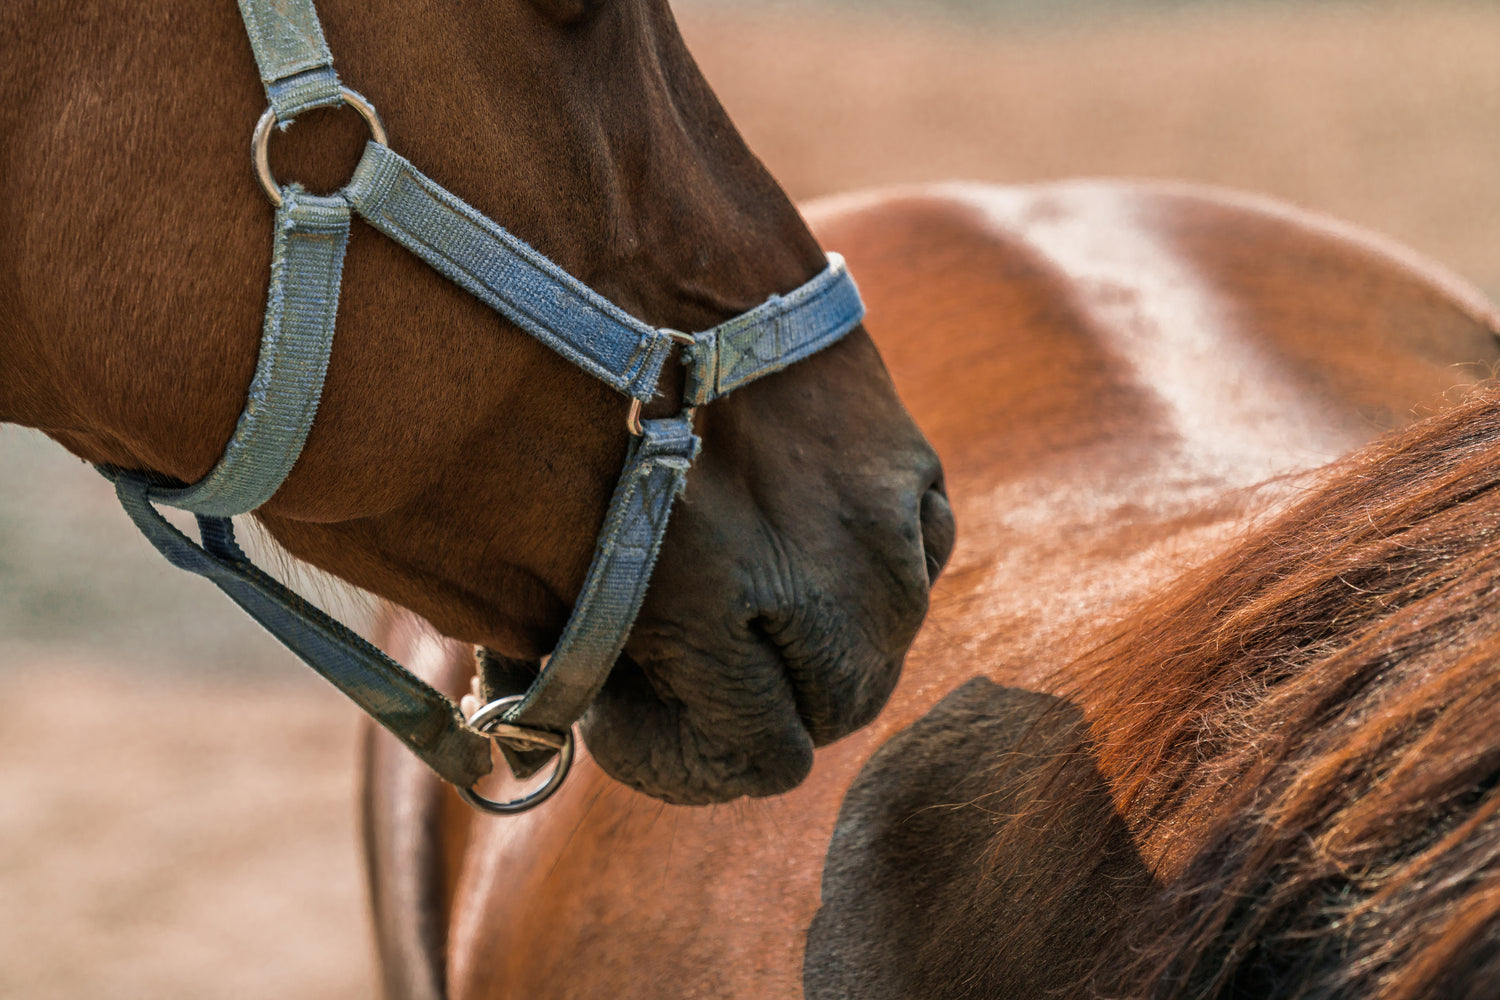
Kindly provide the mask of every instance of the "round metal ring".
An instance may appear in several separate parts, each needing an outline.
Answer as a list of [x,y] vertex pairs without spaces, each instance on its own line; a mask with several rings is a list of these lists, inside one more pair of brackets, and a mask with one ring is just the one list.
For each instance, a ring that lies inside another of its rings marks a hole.
[[[280,189],[271,172],[269,161],[269,142],[272,129],[276,122],[275,109],[267,108],[258,121],[252,135],[252,159],[256,175],[273,205],[279,208],[283,201]],[[381,145],[387,145],[387,135],[375,107],[360,94],[346,87],[340,87],[340,93],[343,103],[353,107],[367,123],[373,141]]]
[[[552,796],[561,786],[571,767],[575,752],[575,740],[571,727],[563,737],[553,771],[544,784],[534,792],[509,801],[502,801],[486,798],[475,791],[473,787],[457,789],[459,795],[469,804],[480,811],[505,815],[521,813],[537,806]],[[526,735],[529,731],[505,722],[503,718],[504,710],[524,699],[524,695],[512,695],[490,702],[479,709],[468,719],[470,725],[481,732],[492,735],[496,729],[514,731],[505,734],[509,739],[527,741],[537,746],[550,746],[553,742],[549,737],[553,734]]]

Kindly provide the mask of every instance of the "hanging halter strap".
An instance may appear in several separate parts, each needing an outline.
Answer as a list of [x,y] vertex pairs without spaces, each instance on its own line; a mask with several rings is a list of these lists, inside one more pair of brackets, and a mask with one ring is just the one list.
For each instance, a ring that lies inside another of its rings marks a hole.
[[[805,285],[707,331],[690,335],[646,325],[584,285],[546,257],[429,179],[389,148],[378,116],[368,102],[339,82],[311,0],[238,0],[270,104],[252,140],[258,176],[276,208],[270,285],[257,366],[243,412],[220,461],[200,482],[185,486],[135,471],[102,467],[136,526],[174,565],[206,577],[481,809],[510,813],[537,805],[560,785],[573,754],[572,726],[596,696],[621,651],[643,600],[675,497],[681,493],[700,444],[692,429],[693,409],[834,343],[862,320],[863,304],[841,258],[830,254],[828,268]],[[351,210],[576,366],[630,397],[631,443],[582,589],[556,647],[545,664],[521,664],[529,689],[491,701],[466,721],[448,698],[252,565],[235,542],[229,517],[254,510],[274,495],[296,463],[315,418],[331,347]],[[295,184],[281,189],[271,177],[267,154],[270,130],[308,109],[348,103],[364,116],[373,133],[350,183],[334,196],[313,196]],[[472,788],[491,768],[490,741],[498,743],[519,777],[556,755],[558,767],[541,791],[510,803],[483,799]],[[639,405],[651,399],[675,343],[687,368],[683,412],[673,418],[641,421]],[[152,504],[175,506],[198,514],[201,545],[170,525]]]

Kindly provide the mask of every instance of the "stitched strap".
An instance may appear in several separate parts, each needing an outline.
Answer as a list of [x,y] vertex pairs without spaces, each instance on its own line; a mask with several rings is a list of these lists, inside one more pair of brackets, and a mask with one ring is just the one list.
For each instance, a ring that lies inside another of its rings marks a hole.
[[506,722],[562,732],[580,717],[598,692],[621,651],[645,595],[675,497],[684,489],[687,472],[699,449],[699,439],[693,434],[689,416],[643,421],[643,436],[632,439],[630,452],[610,504],[591,565],[569,621],[546,666],[526,694],[506,715]]
[[350,225],[350,209],[340,197],[314,197],[293,184],[284,191],[284,202],[276,211],[270,287],[257,366],[244,409],[220,462],[193,486],[154,492],[154,501],[198,513],[224,517],[252,511],[275,494],[297,461],[316,416],[333,339],[342,268]]
[[684,392],[686,406],[702,406],[754,380],[773,373],[811,355],[843,337],[862,320],[865,311],[858,289],[841,256],[830,252],[828,269],[786,296],[774,296],[755,309],[696,336],[693,345],[686,349],[685,359],[689,365]]
[[309,0],[239,0],[239,7],[269,101],[279,122],[285,123],[307,109],[341,103],[340,85],[313,3]]
[[526,244],[417,171],[410,163],[387,147],[371,142],[343,195],[368,222],[552,349],[611,386],[645,402],[651,398],[672,342],[670,337],[626,313]]
[[491,770],[490,739],[470,729],[452,702],[367,642],[252,565],[235,542],[231,522],[225,518],[198,516],[203,546],[194,543],[163,518],[150,503],[155,496],[151,482],[139,474],[101,467],[100,471],[114,482],[120,503],[148,540],[175,566],[207,578],[292,651],[331,682],[447,780],[465,789]]

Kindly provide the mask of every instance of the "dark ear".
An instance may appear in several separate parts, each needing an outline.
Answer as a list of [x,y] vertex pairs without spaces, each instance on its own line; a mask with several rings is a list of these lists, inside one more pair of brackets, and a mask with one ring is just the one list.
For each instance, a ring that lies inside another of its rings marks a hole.
[[583,22],[595,14],[607,0],[530,0],[535,8],[547,18],[559,25],[569,25]]

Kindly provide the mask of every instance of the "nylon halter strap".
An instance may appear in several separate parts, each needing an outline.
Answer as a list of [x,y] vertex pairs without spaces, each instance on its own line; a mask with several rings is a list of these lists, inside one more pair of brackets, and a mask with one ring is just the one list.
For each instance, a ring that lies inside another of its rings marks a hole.
[[[862,320],[864,305],[840,257],[829,254],[829,268],[801,287],[707,331],[689,336],[645,324],[596,293],[531,247],[448,192],[390,149],[374,108],[339,82],[311,0],[238,0],[270,104],[253,138],[258,172],[276,209],[270,283],[258,361],[243,412],[219,462],[201,481],[185,486],[135,471],[103,467],[126,511],[148,539],[176,566],[204,576],[480,807],[506,813],[533,806],[558,786],[572,755],[571,725],[588,709],[620,653],[643,600],[671,510],[701,445],[692,428],[693,409],[834,343]],[[230,516],[251,512],[273,496],[293,469],[314,420],[328,363],[351,211],[589,374],[630,397],[633,437],[581,593],[547,665],[530,664],[528,690],[495,700],[466,721],[451,700],[251,564],[234,540]],[[280,189],[271,178],[265,155],[270,129],[308,109],[346,103],[364,115],[373,133],[349,185],[332,196],[315,196],[294,184]],[[547,786],[530,798],[502,804],[479,798],[471,787],[492,769],[492,738],[521,777],[557,753],[559,766]],[[687,366],[684,412],[670,419],[638,421],[639,404],[650,400],[675,341]],[[152,504],[174,506],[197,514],[201,545],[168,523]]]

